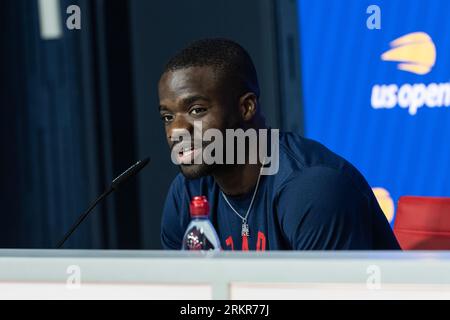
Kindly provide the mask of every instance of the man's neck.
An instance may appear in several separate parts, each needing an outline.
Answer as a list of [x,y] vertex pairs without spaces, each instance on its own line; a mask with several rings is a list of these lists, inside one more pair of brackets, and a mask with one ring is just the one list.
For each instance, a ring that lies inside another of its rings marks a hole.
[[[216,182],[224,193],[229,196],[237,196],[249,193],[255,186],[261,171],[262,164],[259,161],[255,164],[227,165],[222,165],[213,175]],[[255,123],[248,127],[256,130],[266,128],[263,118],[258,118]]]
[[257,182],[260,172],[261,164],[242,164],[244,165],[239,165],[224,167],[216,173],[213,176],[216,182],[224,193],[229,196],[237,196],[246,194],[250,192],[255,186]]

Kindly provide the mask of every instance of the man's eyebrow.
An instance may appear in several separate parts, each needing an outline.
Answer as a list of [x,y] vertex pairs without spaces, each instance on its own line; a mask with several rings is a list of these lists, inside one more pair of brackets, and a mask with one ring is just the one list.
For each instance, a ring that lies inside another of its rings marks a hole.
[[[181,104],[185,107],[187,107],[197,101],[202,100],[209,102],[211,101],[211,99],[205,96],[199,95],[192,95],[181,99]],[[159,105],[159,110],[160,112],[165,111],[169,111],[169,109],[167,106],[163,105]]]
[[200,95],[193,95],[182,99],[182,104],[186,106],[189,105],[190,105],[196,101],[201,100],[203,100],[208,102],[212,101],[210,99],[204,96]]

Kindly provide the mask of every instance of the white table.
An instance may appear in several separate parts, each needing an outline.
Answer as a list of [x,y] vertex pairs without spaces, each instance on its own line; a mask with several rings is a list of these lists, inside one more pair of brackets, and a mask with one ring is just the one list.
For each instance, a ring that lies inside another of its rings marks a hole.
[[205,299],[400,299],[450,299],[450,252],[240,252],[199,253],[150,251],[81,251],[59,250],[0,250],[0,299]]

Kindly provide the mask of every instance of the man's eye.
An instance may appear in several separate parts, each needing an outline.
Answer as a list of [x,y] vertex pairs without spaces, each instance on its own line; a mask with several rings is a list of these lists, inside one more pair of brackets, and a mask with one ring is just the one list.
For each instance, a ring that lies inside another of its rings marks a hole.
[[194,107],[196,108],[192,108],[190,112],[191,115],[199,115],[205,112],[206,110],[206,108],[200,107]]
[[171,115],[162,115],[161,118],[164,123],[167,123],[173,120],[173,116]]

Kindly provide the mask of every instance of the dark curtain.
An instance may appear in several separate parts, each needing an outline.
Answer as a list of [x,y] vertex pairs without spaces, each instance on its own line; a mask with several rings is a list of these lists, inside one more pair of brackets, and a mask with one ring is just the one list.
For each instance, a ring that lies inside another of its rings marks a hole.
[[[135,162],[132,91],[132,83],[130,73],[128,11],[128,1],[89,1],[61,1],[61,13],[63,25],[63,37],[55,40],[42,40],[40,34],[37,0],[3,0],[0,4],[0,46],[0,131],[1,169],[0,210],[0,247],[31,248],[52,248],[76,219],[105,187],[113,177]],[[136,184],[131,182],[119,193],[98,207],[67,243],[66,248],[140,248]],[[65,29],[66,8],[73,4],[80,6],[82,13],[82,30],[71,30]]]

